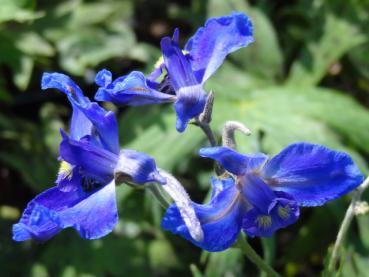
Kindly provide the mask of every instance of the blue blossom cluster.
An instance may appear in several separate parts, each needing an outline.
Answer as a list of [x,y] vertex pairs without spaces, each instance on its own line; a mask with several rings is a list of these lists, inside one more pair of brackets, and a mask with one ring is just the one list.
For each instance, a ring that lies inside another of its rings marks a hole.
[[[235,242],[241,230],[249,236],[269,237],[279,229],[294,223],[299,217],[299,206],[318,206],[335,199],[356,188],[363,180],[362,174],[347,153],[332,150],[320,145],[305,143],[292,144],[270,159],[263,153],[244,155],[228,147],[213,147],[200,149],[199,155],[214,160],[225,169],[225,173],[211,179],[212,193],[209,203],[203,204],[192,202],[173,176],[158,168],[152,158],[143,153],[128,149],[120,149],[117,124],[114,113],[103,108],[83,95],[82,91],[68,76],[58,73],[45,73],[42,78],[42,89],[58,89],[66,95],[73,109],[69,134],[61,130],[60,157],[61,164],[55,186],[36,196],[28,205],[19,222],[13,226],[13,240],[20,241],[31,239],[45,241],[67,227],[73,227],[84,239],[96,239],[104,236],[112,231],[118,219],[115,195],[115,184],[126,182],[142,185],[152,182],[160,183],[174,199],[174,203],[166,211],[161,224],[163,228],[183,237],[199,247],[209,251],[221,251],[228,248]],[[143,73],[135,71],[113,80],[111,72],[105,69],[97,73],[95,81],[99,87],[94,100],[111,102],[117,105],[129,105],[133,106],[166,103],[173,103],[177,118],[176,128],[180,133],[185,130],[189,121],[196,118],[203,112],[208,96],[204,89],[204,84],[222,64],[227,55],[253,42],[253,30],[251,22],[245,14],[235,12],[228,16],[209,19],[188,41],[182,50],[179,45],[179,29],[175,30],[172,37],[166,37],[161,40],[162,59],[158,62],[153,72],[146,77]]]

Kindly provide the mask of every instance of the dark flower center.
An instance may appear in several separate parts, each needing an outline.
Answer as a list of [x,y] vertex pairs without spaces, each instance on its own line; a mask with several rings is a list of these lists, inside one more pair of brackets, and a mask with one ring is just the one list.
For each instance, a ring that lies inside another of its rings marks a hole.
[[98,188],[102,187],[103,184],[97,180],[91,177],[86,177],[86,176],[82,178],[82,187],[83,191],[88,192],[92,191]]
[[173,87],[172,86],[169,76],[166,74],[163,79],[158,86],[158,89],[160,92],[172,95],[175,95],[175,91]]

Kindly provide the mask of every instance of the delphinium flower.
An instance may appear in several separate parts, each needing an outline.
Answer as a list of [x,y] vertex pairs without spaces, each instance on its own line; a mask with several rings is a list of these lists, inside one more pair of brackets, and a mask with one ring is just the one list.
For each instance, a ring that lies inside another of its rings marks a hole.
[[236,240],[241,230],[251,237],[257,236],[264,237],[271,236],[277,230],[285,227],[295,222],[299,216],[299,206],[318,206],[335,199],[349,192],[361,184],[363,176],[350,157],[345,153],[331,150],[323,146],[306,143],[298,143],[290,145],[270,160],[265,154],[243,155],[227,147],[218,147],[204,148],[199,151],[201,156],[213,159],[219,163],[227,172],[224,177],[212,178],[212,194],[210,202],[206,204],[198,204],[194,203],[195,211],[203,227],[204,237],[202,242],[195,241],[189,236],[188,229],[183,223],[176,206],[172,205],[165,214],[162,223],[162,227],[189,240],[196,245],[208,251],[221,251],[230,247]]
[[[61,164],[56,182],[56,186],[49,189],[36,196],[27,206],[19,222],[13,226],[13,239],[17,241],[32,239],[39,241],[45,241],[67,227],[73,227],[84,239],[97,239],[110,233],[116,224],[118,219],[115,191],[116,183],[125,181],[140,185],[148,182],[167,183],[168,178],[159,173],[154,160],[146,154],[127,149],[120,150],[118,134],[118,127],[114,113],[104,109],[84,96],[80,88],[66,75],[57,73],[44,73],[42,80],[42,89],[56,88],[66,94],[72,106],[73,110],[69,136],[61,130],[62,139],[60,146],[60,158]],[[192,217],[192,221],[196,223],[196,218]],[[188,199],[181,199],[184,204]]]
[[[221,65],[228,54],[246,46],[253,41],[253,33],[251,21],[245,14],[235,12],[230,15],[207,20],[204,27],[199,28],[193,37],[189,39],[182,51],[179,45],[179,29],[175,30],[173,37],[164,37],[161,41],[161,49],[164,57],[157,64],[156,68],[147,79],[141,72],[134,71],[113,81],[111,72],[105,69],[99,72],[96,77],[96,82],[100,87],[95,97],[96,101],[108,101],[120,105],[141,105],[170,102],[174,102],[174,107],[177,117],[176,127],[179,132],[183,132],[191,119],[197,117],[204,109],[207,97],[203,87],[205,82],[210,78]],[[167,73],[161,81],[157,80],[163,72]]]

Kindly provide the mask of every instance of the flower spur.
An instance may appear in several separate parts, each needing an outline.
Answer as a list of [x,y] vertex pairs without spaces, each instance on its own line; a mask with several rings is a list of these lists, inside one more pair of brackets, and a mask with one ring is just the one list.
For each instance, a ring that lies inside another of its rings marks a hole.
[[[95,96],[96,101],[108,101],[120,105],[141,105],[174,102],[174,107],[177,117],[176,127],[179,132],[184,131],[190,119],[197,117],[203,111],[207,98],[206,94],[203,88],[204,84],[218,69],[228,54],[246,46],[253,41],[252,24],[245,14],[233,12],[231,15],[207,20],[204,27],[199,28],[194,36],[190,38],[182,51],[179,46],[179,32],[177,28],[172,38],[164,37],[161,41],[161,48],[164,58],[159,60],[155,69],[147,79],[141,72],[134,71],[113,81],[111,72],[104,69],[97,74],[95,82],[100,86]],[[163,72],[167,74],[161,81],[157,81]]]
[[212,195],[209,204],[200,204],[194,203],[195,211],[201,223],[205,239],[201,242],[195,241],[189,236],[188,229],[184,224],[178,213],[177,207],[173,204],[165,213],[162,223],[163,228],[184,237],[196,245],[208,251],[221,251],[230,247],[235,241],[242,229],[248,236],[269,237],[277,230],[285,227],[295,222],[299,216],[299,206],[318,206],[335,199],[358,187],[364,178],[350,157],[345,153],[331,150],[323,146],[306,143],[297,143],[289,146],[268,161],[268,157],[264,154],[242,155],[227,147],[202,148],[199,155],[214,159],[228,171],[228,177],[222,178],[212,178]]
[[[56,182],[56,186],[41,193],[30,202],[24,212],[19,222],[13,226],[13,239],[17,241],[32,239],[39,241],[44,241],[50,238],[65,228],[71,227],[77,230],[81,237],[88,239],[96,239],[102,237],[111,232],[118,220],[118,216],[115,195],[115,182],[132,182],[139,185],[149,182],[155,182],[168,185],[169,189],[174,189],[170,178],[159,173],[154,160],[146,154],[127,149],[120,150],[118,138],[118,126],[113,112],[104,109],[84,96],[81,90],[68,76],[57,73],[44,73],[42,80],[42,89],[55,88],[66,94],[72,106],[73,110],[69,136],[61,130],[62,140],[60,147],[60,155],[61,165]],[[193,220],[187,224],[194,224],[193,230],[198,231],[192,235],[197,239],[201,238],[201,230],[197,225],[196,219],[191,212],[191,207],[187,207],[185,215]],[[189,202],[185,194],[179,195],[172,192],[171,196],[180,204],[185,205]]]

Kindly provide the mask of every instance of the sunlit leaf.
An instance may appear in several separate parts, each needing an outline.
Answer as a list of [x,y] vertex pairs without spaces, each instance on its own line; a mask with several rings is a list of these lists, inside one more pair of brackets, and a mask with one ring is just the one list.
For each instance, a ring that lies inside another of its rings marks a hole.
[[287,82],[289,85],[302,86],[307,86],[317,84],[326,74],[329,67],[351,49],[365,42],[367,39],[359,30],[356,26],[342,18],[330,14],[326,16],[322,35],[318,41],[311,39],[305,49],[303,49],[299,57],[292,66],[289,78]]
[[52,46],[43,38],[38,34],[34,32],[26,32],[17,37],[16,44],[17,48],[23,52],[24,53],[29,55],[40,56],[44,56],[49,57],[54,55],[54,50]]
[[76,75],[83,75],[86,69],[97,66],[101,62],[116,57],[123,57],[130,52],[134,44],[134,36],[131,30],[127,28],[124,24],[121,24],[120,33],[112,33],[110,34],[100,29],[94,28],[85,29],[81,32],[73,32],[57,42],[57,47],[60,52],[60,62],[62,67],[69,72]]
[[44,14],[41,12],[35,12],[33,11],[34,1],[32,0],[2,0],[1,4],[0,15],[0,22],[11,21],[23,22],[41,17]]
[[243,255],[240,249],[228,249],[227,251],[221,252],[210,253],[209,256],[207,266],[205,270],[204,276],[208,277],[237,276],[242,276],[243,262],[242,264]]

